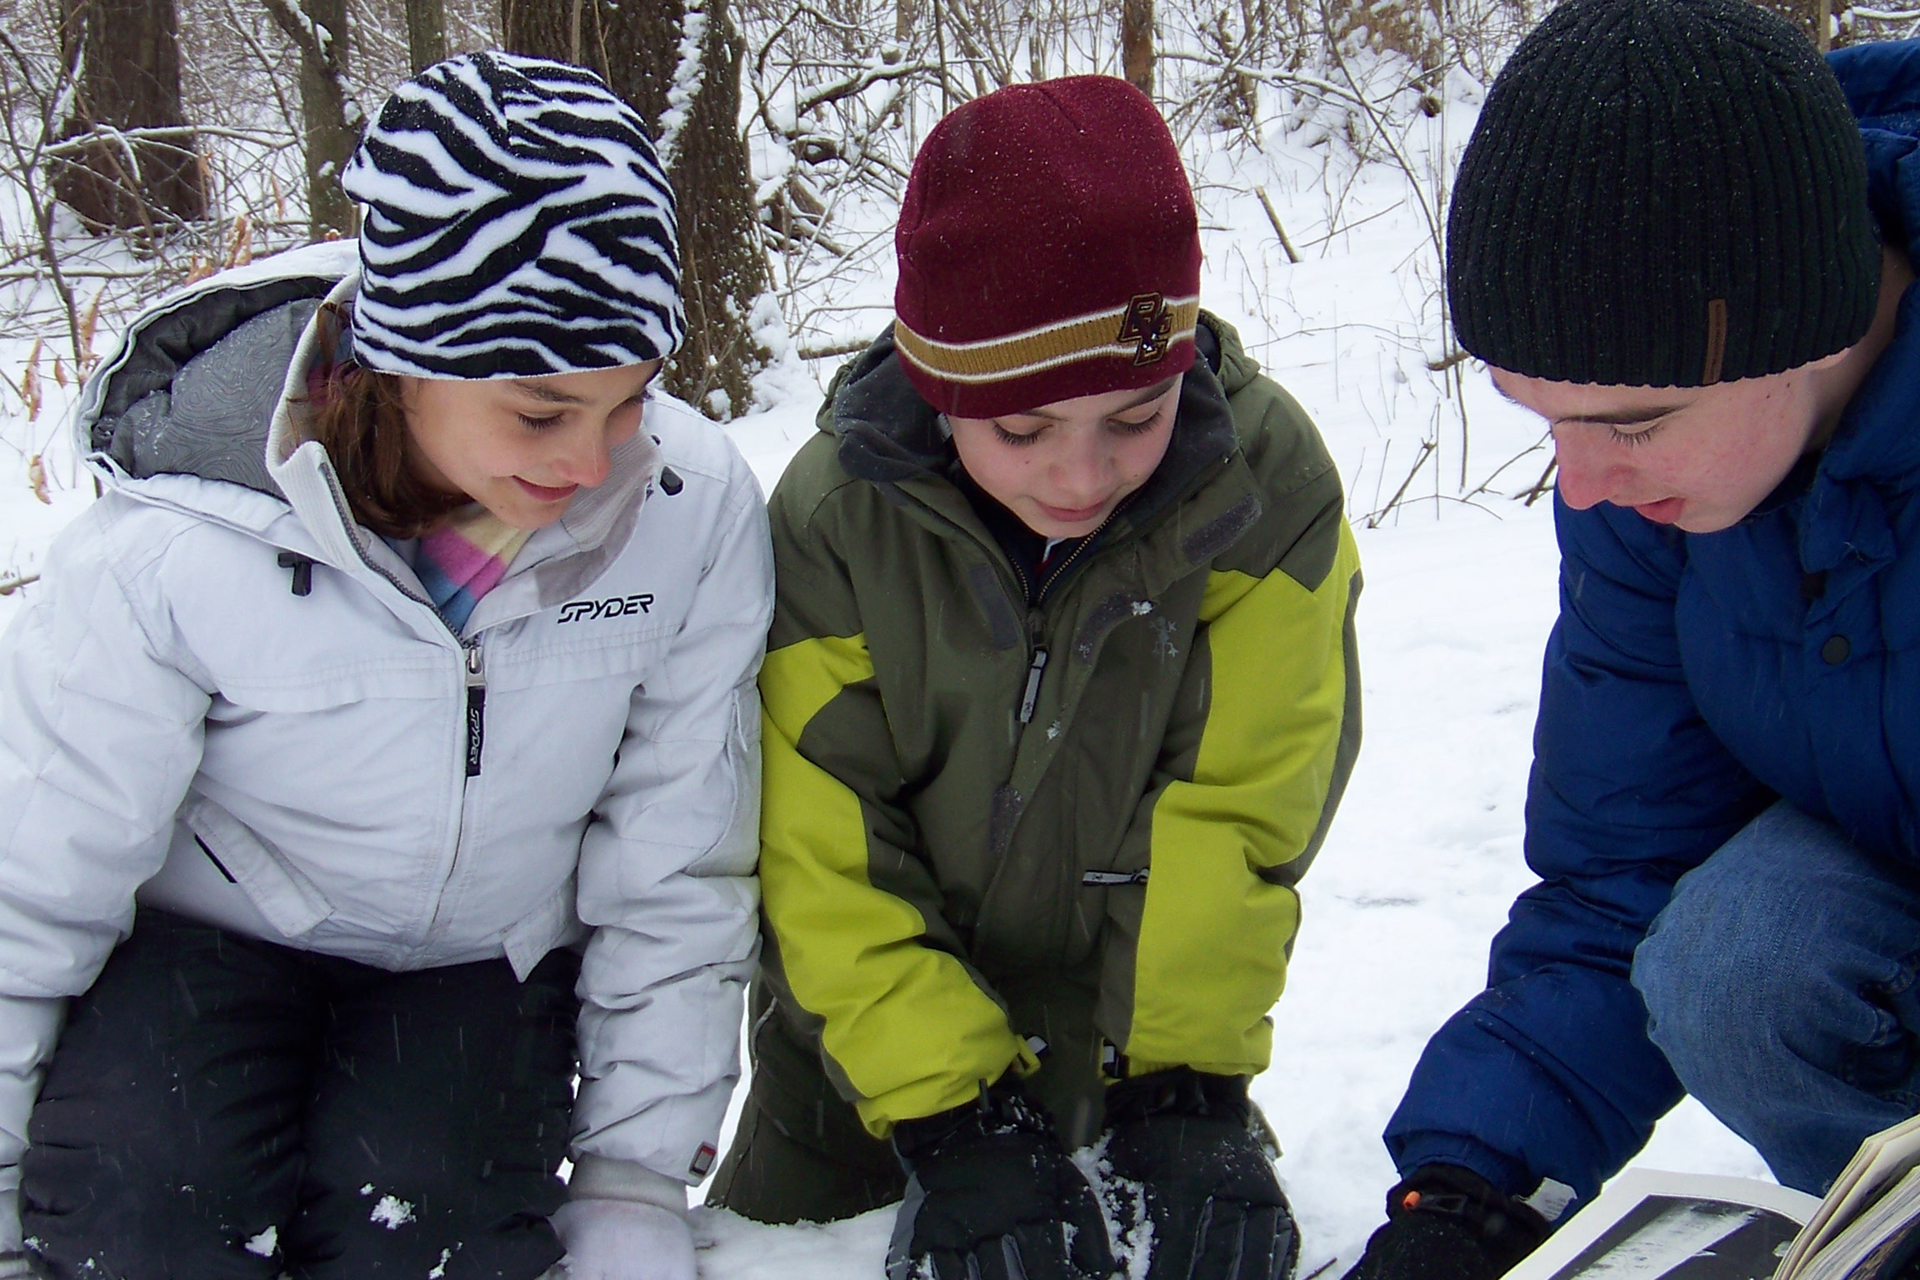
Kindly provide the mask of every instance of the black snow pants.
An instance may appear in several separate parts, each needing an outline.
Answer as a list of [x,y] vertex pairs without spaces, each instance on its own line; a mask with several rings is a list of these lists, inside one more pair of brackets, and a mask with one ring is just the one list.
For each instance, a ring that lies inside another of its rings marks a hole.
[[504,960],[398,973],[263,942],[144,909],[92,988],[74,1002],[29,1123],[21,1196],[22,1224],[35,1268],[56,1280],[274,1280],[357,1280],[368,1277],[534,1280],[563,1255],[547,1217],[566,1197],[557,1173],[569,1139],[579,958],[566,950],[549,954],[521,984]]

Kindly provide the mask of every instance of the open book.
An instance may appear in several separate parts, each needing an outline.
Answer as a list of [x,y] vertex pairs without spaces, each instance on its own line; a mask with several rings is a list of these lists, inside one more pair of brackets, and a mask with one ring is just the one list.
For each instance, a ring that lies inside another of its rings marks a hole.
[[1868,1138],[1823,1200],[1770,1184],[1742,1179],[1630,1169],[1609,1183],[1601,1195],[1508,1275],[1505,1280],[1821,1280],[1893,1280],[1920,1258],[1920,1116]]

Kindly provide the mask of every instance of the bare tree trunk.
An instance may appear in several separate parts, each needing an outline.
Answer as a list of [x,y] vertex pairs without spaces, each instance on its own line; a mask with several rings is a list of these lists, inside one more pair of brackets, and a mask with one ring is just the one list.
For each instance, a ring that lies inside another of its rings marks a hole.
[[676,193],[688,340],[666,370],[665,389],[721,420],[744,412],[752,405],[752,379],[768,358],[752,332],[752,310],[770,286],[745,143],[739,129],[741,60],[745,46],[728,15],[727,0],[556,0],[506,0],[502,14],[507,49],[577,62],[597,70],[652,128]]
[[64,0],[61,36],[65,65],[74,70],[76,92],[63,135],[73,138],[100,130],[141,130],[133,141],[97,138],[68,155],[55,174],[56,194],[93,230],[151,229],[157,215],[196,221],[208,213],[204,169],[182,110],[177,18],[174,0]]
[[1154,91],[1154,27],[1153,0],[1123,0],[1121,22],[1122,61],[1125,79],[1150,97]]
[[359,142],[361,118],[346,88],[348,45],[347,0],[301,0],[305,9],[297,11],[288,0],[265,0],[270,15],[301,53],[300,85],[304,123],[310,235],[314,241],[356,234],[356,209],[340,186],[339,178]]
[[446,17],[444,0],[404,0],[411,69],[415,75],[446,57]]

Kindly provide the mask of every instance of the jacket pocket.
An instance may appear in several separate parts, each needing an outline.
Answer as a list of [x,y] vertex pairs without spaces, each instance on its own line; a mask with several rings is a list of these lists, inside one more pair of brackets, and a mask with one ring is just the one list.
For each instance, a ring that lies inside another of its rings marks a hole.
[[282,853],[212,801],[195,794],[182,806],[180,817],[223,872],[236,883],[268,923],[290,939],[306,934],[331,915],[334,907],[321,891]]

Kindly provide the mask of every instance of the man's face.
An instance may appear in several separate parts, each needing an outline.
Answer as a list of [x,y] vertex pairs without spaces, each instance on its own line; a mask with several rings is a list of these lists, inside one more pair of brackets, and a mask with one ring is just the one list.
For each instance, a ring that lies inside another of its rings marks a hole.
[[1571,508],[1583,510],[1603,501],[1631,508],[1649,520],[1698,534],[1723,530],[1743,519],[1782,481],[1809,446],[1821,421],[1812,376],[1836,356],[1782,373],[1699,388],[1604,386],[1548,381],[1494,368],[1492,377],[1501,394],[1546,419],[1555,443],[1559,494]]

